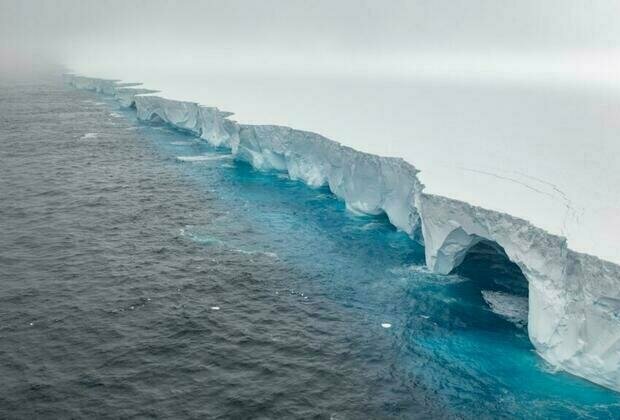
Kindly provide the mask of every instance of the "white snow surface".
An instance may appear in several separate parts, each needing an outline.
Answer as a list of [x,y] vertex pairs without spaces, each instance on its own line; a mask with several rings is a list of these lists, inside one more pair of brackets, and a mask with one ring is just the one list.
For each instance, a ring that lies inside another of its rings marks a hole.
[[[457,86],[447,93],[434,86],[385,86],[381,89],[350,88],[347,96],[327,85],[308,90],[310,98],[297,97],[294,90],[273,94],[283,102],[268,101],[253,114],[295,115],[300,110],[310,111],[303,127],[320,127],[325,122],[326,132],[364,151],[358,151],[315,133],[277,125],[255,125],[251,117],[242,125],[228,118],[233,114],[185,100],[174,100],[146,93],[111,80],[66,75],[66,81],[76,87],[115,96],[125,106],[136,106],[138,119],[163,121],[218,146],[229,148],[236,159],[247,161],[258,169],[283,171],[313,187],[326,185],[353,210],[369,214],[385,213],[393,225],[424,243],[428,268],[446,275],[462,262],[469,249],[483,239],[498,244],[521,269],[529,284],[528,334],[538,353],[552,365],[620,392],[620,265],[620,252],[617,237],[620,232],[620,172],[616,166],[620,150],[618,139],[587,121],[599,118],[605,124],[616,124],[620,100],[611,98],[599,107],[597,94],[578,94],[576,99],[558,92],[542,97],[529,90],[517,93],[519,107],[498,107],[497,93]],[[209,85],[213,100],[204,95],[211,104],[236,105],[246,110],[251,93],[220,82]],[[613,262],[572,250],[587,251]],[[223,99],[222,91],[232,97],[234,103]],[[590,147],[592,136],[597,137],[596,149]],[[396,154],[402,157],[381,157],[377,154]],[[332,98],[329,106],[322,106],[325,98]],[[392,98],[389,108],[383,99]],[[398,89],[387,95],[384,90]]]

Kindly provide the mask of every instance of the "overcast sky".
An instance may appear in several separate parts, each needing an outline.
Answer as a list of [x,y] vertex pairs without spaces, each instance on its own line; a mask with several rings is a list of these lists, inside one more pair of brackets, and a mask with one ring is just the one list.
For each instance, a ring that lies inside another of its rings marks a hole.
[[218,1],[105,1],[52,0],[44,1],[0,0],[0,51],[4,67],[47,60],[86,70],[112,65],[119,67],[143,66],[155,69],[168,66],[207,65],[240,71],[255,69],[331,72],[410,72],[412,62],[424,62],[430,67],[423,71],[442,71],[461,67],[473,73],[535,72],[551,66],[566,72],[569,76],[612,79],[618,69],[620,1],[614,0],[530,0],[508,1],[485,0],[371,1],[224,0]]
[[[366,152],[403,157],[422,170],[420,176],[428,191],[522,217],[551,232],[568,236],[570,246],[620,263],[617,229],[620,224],[620,174],[617,163],[620,104],[620,0],[490,0],[368,1],[230,0],[210,1],[0,0],[0,73],[23,74],[45,62],[55,62],[84,75],[142,82],[171,98],[196,101],[235,112],[235,118],[244,123],[272,123],[314,131]],[[550,193],[544,196],[531,192],[542,189]]]

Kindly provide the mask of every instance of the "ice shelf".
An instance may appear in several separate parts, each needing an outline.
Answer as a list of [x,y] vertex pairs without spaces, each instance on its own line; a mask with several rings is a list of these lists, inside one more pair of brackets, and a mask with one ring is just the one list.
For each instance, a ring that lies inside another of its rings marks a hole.
[[229,118],[233,114],[196,103],[169,99],[153,95],[154,91],[115,81],[67,74],[64,80],[74,87],[113,96],[125,107],[135,107],[138,119],[145,121],[160,120],[216,146],[230,149],[236,159],[247,162],[259,170],[281,171],[313,187],[326,186],[353,211],[369,214],[386,214],[393,225],[425,245],[426,265],[437,273],[448,274],[462,262],[470,249],[482,240],[502,248],[510,260],[519,266],[528,281],[529,295],[528,330],[530,339],[540,356],[553,365],[598,384],[620,391],[620,265],[569,249],[565,238],[536,227],[527,221],[501,212],[490,210],[438,195],[425,193],[416,168],[401,158],[383,157],[358,151],[314,133],[281,126],[240,124]]

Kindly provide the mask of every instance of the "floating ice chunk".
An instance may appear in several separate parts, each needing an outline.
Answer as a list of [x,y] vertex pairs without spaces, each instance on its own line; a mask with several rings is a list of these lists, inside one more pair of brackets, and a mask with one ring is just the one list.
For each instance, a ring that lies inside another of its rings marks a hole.
[[206,155],[188,156],[179,156],[175,158],[179,161],[186,162],[214,161],[219,160],[231,159],[233,155],[211,154]]
[[214,310],[220,310],[220,307],[218,306],[213,306],[209,309]]
[[494,313],[498,314],[519,327],[523,328],[527,325],[528,309],[528,298],[525,296],[519,296],[496,291],[483,290],[481,293],[485,301]]
[[386,323],[381,323],[381,326],[386,329],[391,328],[392,324],[390,323],[384,322]]

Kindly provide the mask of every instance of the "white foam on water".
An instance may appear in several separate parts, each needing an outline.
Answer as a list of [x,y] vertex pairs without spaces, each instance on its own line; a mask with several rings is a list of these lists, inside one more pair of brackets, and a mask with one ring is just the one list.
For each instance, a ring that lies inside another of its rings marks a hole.
[[415,281],[415,283],[422,284],[429,284],[446,285],[460,283],[465,281],[469,281],[468,279],[455,274],[445,275],[440,275],[435,273],[428,269],[428,267],[424,265],[404,265],[402,266],[394,267],[387,270],[392,274],[398,276],[402,279],[410,279]]
[[181,236],[189,238],[192,241],[203,245],[216,246],[220,246],[224,243],[218,238],[211,235],[206,231],[198,227],[188,225],[186,228],[181,228],[180,231]]
[[98,137],[98,133],[86,133],[80,138],[83,139],[91,139],[96,138]]
[[360,228],[358,229],[365,231],[376,229],[383,227],[383,223],[377,222],[370,222],[368,223],[367,223]]
[[345,207],[347,211],[346,215],[358,218],[366,219],[373,216],[369,214],[359,210],[348,202],[345,202]]
[[220,307],[218,306],[213,306],[209,309],[214,310],[220,310]]
[[405,265],[389,269],[390,272],[394,274],[399,275],[414,273],[432,274],[432,271],[427,267],[423,265]]
[[193,141],[174,141],[170,143],[171,145],[184,146],[189,145],[193,145],[197,143]]
[[528,313],[528,298],[525,296],[519,296],[501,292],[484,290],[481,292],[485,301],[493,312],[501,316],[521,328],[523,328],[527,325]]
[[238,248],[240,249],[234,249],[234,251],[244,254],[251,255],[263,255],[274,259],[278,258],[278,254],[273,252],[261,251],[246,250],[242,249]]

